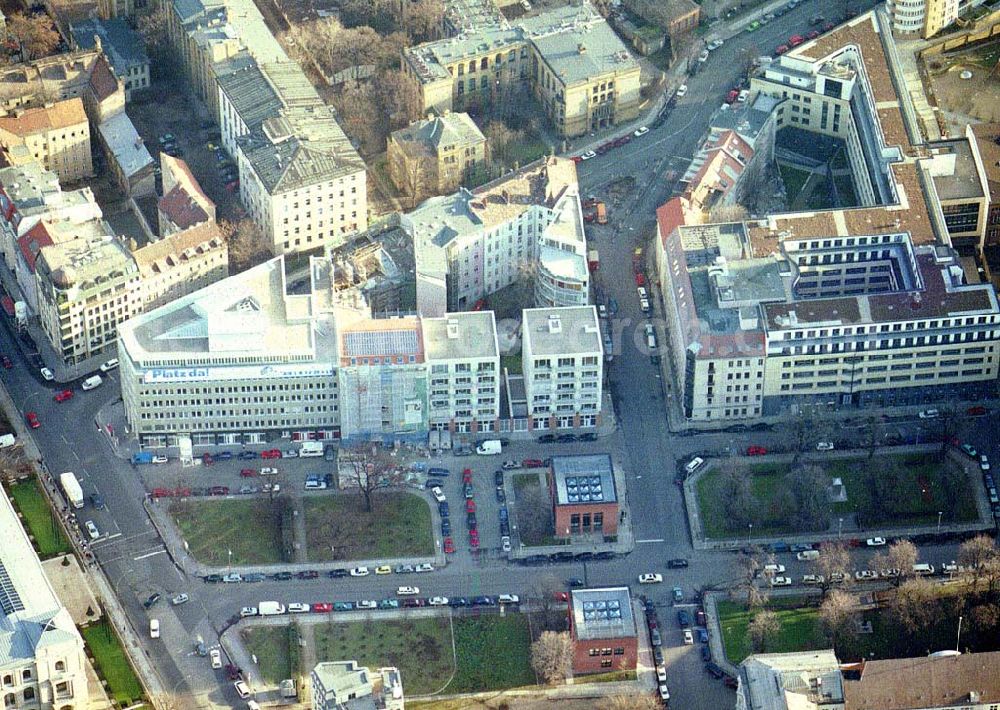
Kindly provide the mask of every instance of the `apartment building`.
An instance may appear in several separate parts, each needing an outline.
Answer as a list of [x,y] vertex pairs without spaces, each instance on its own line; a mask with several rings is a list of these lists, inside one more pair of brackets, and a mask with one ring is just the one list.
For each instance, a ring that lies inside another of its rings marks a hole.
[[0,687],[4,707],[28,710],[86,710],[90,705],[84,644],[72,618],[55,593],[5,491],[0,490],[0,537],[4,541],[0,553]]
[[892,39],[879,12],[870,12],[790,52],[753,79],[754,90],[776,101],[776,121],[836,135],[845,140],[862,204],[857,208],[785,213],[754,221],[714,224],[686,197],[674,198],[658,210],[658,266],[668,324],[668,347],[686,415],[690,421],[748,419],[808,407],[828,408],[897,405],[987,396],[996,390],[1000,313],[992,286],[971,285],[951,244],[966,224],[948,220],[935,186],[962,204],[973,196],[977,225],[985,222],[984,191],[973,169],[975,154],[911,144],[909,136],[920,134],[910,127],[893,85]]
[[387,147],[387,157],[390,175],[397,188],[410,198],[411,204],[415,205],[427,197],[455,191],[474,171],[486,169],[487,143],[485,137],[468,114],[447,112],[442,115],[416,121],[390,134]]
[[142,307],[144,311],[159,307],[227,277],[229,272],[228,246],[214,220],[204,222],[164,237],[135,250],[132,255],[140,273]]
[[356,661],[322,662],[315,666],[310,676],[312,687],[312,710],[340,710],[344,708],[358,709],[369,708],[373,710],[404,710],[405,706],[401,677],[397,668],[391,667],[372,669],[358,665]]
[[967,653],[957,654],[946,652],[922,657],[865,661],[842,665],[844,701],[844,710],[866,710],[873,707],[882,710],[945,710],[958,707],[964,710],[991,710],[1000,705],[1000,679],[995,671],[1000,661],[1000,652]]
[[468,106],[506,100],[518,86],[530,87],[559,136],[573,137],[635,118],[639,111],[640,67],[627,48],[590,3],[585,0],[507,23],[502,17],[468,31],[403,50],[403,69],[419,83],[424,111],[460,110]]
[[161,171],[162,194],[157,203],[158,225],[160,237],[164,237],[190,228],[206,222],[215,222],[216,214],[216,205],[204,192],[183,159],[173,157],[161,152],[159,156]]
[[37,161],[46,169],[56,173],[62,182],[74,182],[93,175],[89,124],[82,100],[76,97],[45,105],[37,108],[15,109],[10,115],[0,118],[0,146],[7,164],[15,166]]
[[155,163],[148,149],[143,142],[127,114],[120,112],[101,122],[98,127],[98,135],[112,173],[123,192],[130,197],[143,197],[155,194]]
[[840,663],[832,649],[778,654],[757,654],[749,656],[739,666],[736,710],[846,710],[845,699],[845,684],[841,674]]
[[602,673],[635,669],[637,664],[638,644],[638,631],[630,591],[626,586],[605,588],[581,589],[571,590],[568,614],[569,630],[573,643],[573,659],[572,666],[574,674]]
[[461,189],[452,195],[432,198],[401,218],[401,226],[413,238],[416,267],[418,309],[423,316],[440,317],[447,311],[468,310],[489,294],[511,284],[529,272],[534,274],[535,304],[539,306],[584,306],[589,299],[589,274],[586,261],[586,244],[574,162],[554,157],[472,191]]
[[126,101],[130,101],[137,93],[146,90],[150,87],[150,60],[145,50],[143,38],[120,17],[114,17],[105,20],[94,18],[74,23],[70,29],[73,40],[79,48],[87,50],[94,49],[105,54],[115,75],[123,84]]
[[529,430],[593,428],[600,423],[602,403],[603,363],[603,349],[596,308],[592,306],[527,309],[523,311],[522,330],[522,361]]
[[983,4],[983,0],[888,0],[885,7],[893,34],[902,38],[921,37],[925,39],[932,37],[951,25],[966,11]]
[[428,422],[431,429],[448,431],[485,433],[497,430],[500,407],[499,347],[494,314],[490,311],[452,313],[440,318],[421,318],[422,337],[430,369]]

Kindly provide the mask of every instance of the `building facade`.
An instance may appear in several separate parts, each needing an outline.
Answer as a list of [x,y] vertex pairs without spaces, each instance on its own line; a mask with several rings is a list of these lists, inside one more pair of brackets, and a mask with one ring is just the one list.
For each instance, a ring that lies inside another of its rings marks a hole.
[[62,182],[74,182],[93,175],[89,122],[81,98],[71,98],[41,107],[15,111],[13,115],[0,118],[0,146],[9,165],[21,165],[34,161],[40,162],[45,169],[56,173]]
[[612,588],[576,589],[570,591],[569,614],[569,630],[573,643],[573,673],[579,675],[636,669],[638,650],[637,628],[630,592],[627,587],[611,587]]
[[5,708],[24,710],[87,710],[90,700],[87,678],[87,661],[83,641],[69,613],[57,597],[5,491],[0,490],[0,535],[4,542],[0,554],[0,619],[0,694]]
[[94,18],[73,24],[70,29],[74,42],[82,49],[96,49],[104,52],[115,74],[123,84],[126,101],[130,101],[135,94],[148,90],[150,86],[150,60],[145,51],[143,38],[120,16],[105,20]]
[[616,535],[620,512],[611,457],[607,454],[560,456],[553,457],[549,474],[550,495],[553,502],[554,536],[562,538],[610,537]]
[[387,147],[387,157],[390,175],[397,188],[410,197],[413,206],[426,197],[455,191],[475,170],[486,170],[487,144],[485,137],[467,113],[449,113],[420,120],[390,134]]
[[522,331],[522,362],[529,428],[533,430],[565,429],[597,426],[601,420],[603,371],[603,345],[595,306],[530,309],[523,310]]
[[214,221],[209,221],[172,234],[135,250],[132,255],[140,273],[142,307],[144,311],[159,307],[229,276],[228,246]]
[[971,126],[972,138],[976,145],[984,170],[989,198],[984,239],[984,245],[994,246],[1000,244],[1000,123],[985,123]]
[[339,662],[323,662],[316,665],[311,673],[312,695],[312,710],[340,710],[344,708],[371,708],[375,710],[406,710],[400,673],[394,666],[375,669],[359,666],[356,661]]
[[911,37],[918,36],[926,39],[932,37],[951,25],[966,11],[983,4],[983,0],[889,0],[886,4],[886,11],[890,21],[893,34],[900,37]]

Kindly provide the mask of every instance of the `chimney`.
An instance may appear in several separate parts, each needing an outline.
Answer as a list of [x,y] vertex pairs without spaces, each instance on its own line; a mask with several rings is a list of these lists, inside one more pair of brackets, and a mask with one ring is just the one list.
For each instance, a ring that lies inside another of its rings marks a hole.
[[586,47],[583,43],[579,43],[578,46],[578,54],[582,55],[586,53]]
[[458,321],[454,319],[449,319],[447,322],[446,333],[447,331],[447,338],[450,340],[457,340],[459,336],[459,328]]

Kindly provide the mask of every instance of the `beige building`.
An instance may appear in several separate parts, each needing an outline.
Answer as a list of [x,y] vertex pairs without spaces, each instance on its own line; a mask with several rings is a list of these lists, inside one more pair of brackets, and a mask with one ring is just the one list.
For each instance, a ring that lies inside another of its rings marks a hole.
[[433,116],[412,123],[407,127],[393,132],[388,139],[387,154],[390,175],[397,188],[410,197],[414,205],[429,196],[455,191],[476,169],[484,169],[487,157],[487,145],[485,137],[468,114],[447,112],[440,116]]
[[22,710],[88,710],[90,699],[87,678],[87,661],[83,641],[68,611],[57,597],[6,493],[0,490],[0,572],[0,691],[4,708]]
[[41,107],[14,111],[12,115],[0,118],[0,145],[3,149],[4,156],[10,165],[21,165],[33,161],[40,162],[45,169],[56,173],[62,182],[72,182],[93,175],[89,124],[82,100],[78,98],[71,98]]
[[528,86],[539,100],[545,113],[561,136],[572,137],[631,120],[638,115],[640,99],[640,68],[638,63],[607,23],[588,2],[584,1],[522,19],[511,25],[501,18],[496,22],[460,35],[409,48],[403,52],[403,69],[420,83],[423,111],[442,111],[509,100],[519,85]]
[[143,311],[155,308],[207,286],[228,276],[228,247],[213,220],[167,236],[132,252],[141,277],[141,296]]
[[159,233],[162,238],[205,222],[214,222],[216,217],[216,205],[204,192],[184,160],[159,153],[162,184],[162,195],[157,204]]
[[398,669],[391,667],[372,669],[358,665],[356,661],[323,662],[316,665],[311,674],[312,694],[312,710],[340,710],[344,708],[352,708],[378,710],[404,710],[405,706],[401,677]]

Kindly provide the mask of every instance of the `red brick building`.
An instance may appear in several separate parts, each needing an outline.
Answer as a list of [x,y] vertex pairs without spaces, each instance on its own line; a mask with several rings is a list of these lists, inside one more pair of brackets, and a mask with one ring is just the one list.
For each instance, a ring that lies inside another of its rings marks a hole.
[[570,633],[574,643],[573,673],[577,675],[636,669],[638,644],[636,623],[628,587],[572,590],[569,605],[569,619]]
[[577,535],[602,534],[606,536],[616,535],[619,518],[619,504],[617,498],[611,459],[607,453],[593,455],[559,456],[553,458],[549,476],[550,491],[553,504],[555,537],[571,537]]

